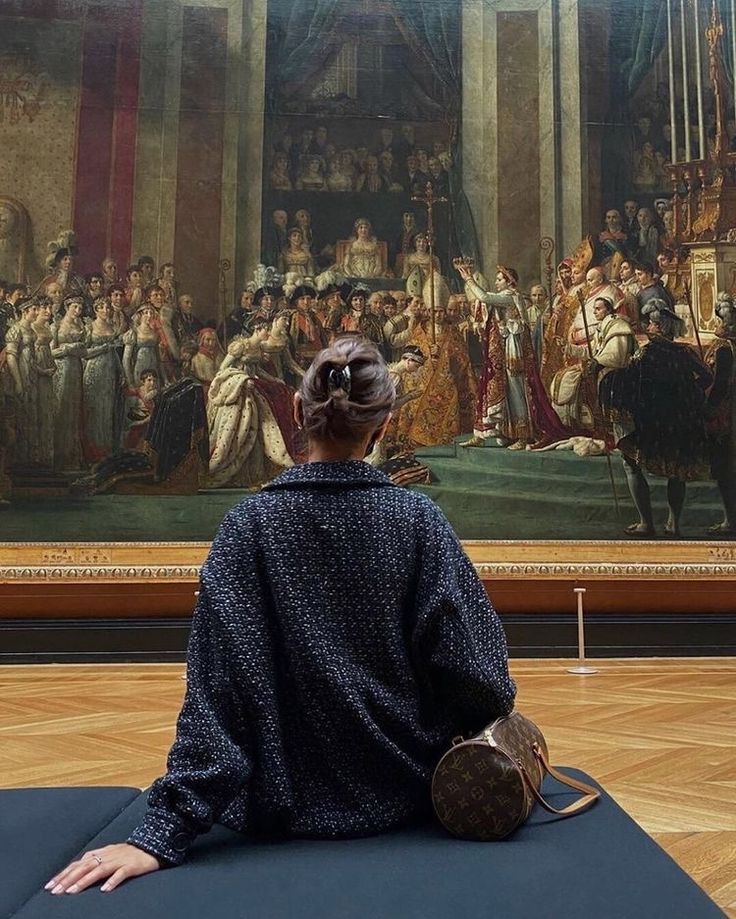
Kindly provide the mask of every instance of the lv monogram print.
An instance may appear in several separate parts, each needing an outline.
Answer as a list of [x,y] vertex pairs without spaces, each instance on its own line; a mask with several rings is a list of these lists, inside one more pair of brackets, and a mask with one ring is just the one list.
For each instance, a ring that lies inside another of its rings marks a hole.
[[[539,790],[543,776],[542,767],[534,753],[534,744],[538,745],[546,756],[547,750],[543,735],[537,727],[518,713],[500,719],[476,737],[460,742],[444,755],[435,771],[432,784],[433,805],[439,820],[450,833],[461,838],[485,841],[501,839],[513,832],[530,815],[534,799],[523,778],[521,766]],[[494,746],[487,740],[489,730]]]

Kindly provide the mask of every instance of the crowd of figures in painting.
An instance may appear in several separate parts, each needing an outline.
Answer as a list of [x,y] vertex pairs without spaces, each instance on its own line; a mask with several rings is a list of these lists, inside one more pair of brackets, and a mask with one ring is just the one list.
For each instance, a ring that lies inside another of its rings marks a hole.
[[273,213],[274,227],[283,231],[278,266],[259,265],[229,314],[208,317],[209,308],[178,287],[176,266],[145,257],[123,270],[109,257],[97,272],[81,277],[75,271],[76,243],[71,231],[51,244],[46,276],[23,283],[2,282],[0,313],[4,490],[9,495],[15,480],[52,475],[72,485],[117,457],[149,451],[151,424],[166,395],[189,380],[188,398],[200,402],[203,432],[181,431],[181,414],[168,412],[157,437],[178,439],[180,459],[208,444],[199,486],[255,487],[304,457],[292,416],[291,396],[315,354],[337,335],[358,332],[374,341],[388,362],[397,390],[397,405],[385,440],[369,459],[382,466],[425,447],[450,443],[462,435],[466,450],[493,443],[513,451],[570,448],[582,455],[620,450],[640,520],[629,529],[634,536],[654,533],[645,472],[667,477],[670,502],[669,534],[677,536],[686,481],[713,478],[726,511],[715,531],[726,536],[734,530],[734,382],[736,323],[732,298],[719,295],[716,324],[702,355],[693,344],[681,261],[668,246],[669,207],[643,208],[632,198],[605,213],[604,227],[557,264],[552,285],[519,277],[509,264],[485,277],[461,259],[448,269],[433,255],[417,211],[407,209],[391,243],[377,238],[368,219],[350,217],[354,229],[336,261],[312,250],[315,228],[309,211]]

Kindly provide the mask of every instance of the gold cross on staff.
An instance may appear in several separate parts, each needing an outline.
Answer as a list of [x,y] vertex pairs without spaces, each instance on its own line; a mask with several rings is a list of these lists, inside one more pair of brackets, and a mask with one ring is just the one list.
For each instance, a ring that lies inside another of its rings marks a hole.
[[427,209],[427,226],[426,235],[428,240],[430,269],[429,273],[431,309],[431,337],[432,345],[436,343],[435,297],[434,282],[434,206],[439,203],[447,203],[449,198],[442,196],[435,196],[432,182],[427,182],[424,194],[413,195],[411,200],[424,205]]
[[424,194],[413,195],[411,201],[423,204],[427,209],[428,218],[427,233],[430,243],[430,247],[433,243],[434,229],[434,205],[440,203],[447,203],[449,198],[442,196],[436,196],[434,192],[434,187],[431,182],[427,182]]
[[709,61],[709,74],[713,89],[714,96],[716,123],[714,154],[716,160],[722,161],[727,151],[725,132],[725,112],[722,61],[722,55],[720,46],[724,31],[723,25],[716,0],[713,0],[712,5],[710,25],[706,28],[705,33],[708,45]]
[[711,54],[715,53],[717,44],[724,32],[723,25],[719,13],[716,0],[713,0],[711,14],[710,25],[706,28],[705,33]]

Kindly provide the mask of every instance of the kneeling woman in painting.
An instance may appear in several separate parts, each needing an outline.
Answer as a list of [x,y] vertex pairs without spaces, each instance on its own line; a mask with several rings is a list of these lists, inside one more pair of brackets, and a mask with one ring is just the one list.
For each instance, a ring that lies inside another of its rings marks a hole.
[[385,831],[429,816],[431,772],[454,734],[477,731],[512,708],[516,688],[508,673],[506,642],[502,627],[470,562],[442,512],[425,496],[393,485],[385,475],[362,461],[388,426],[395,392],[385,364],[374,344],[355,336],[344,336],[316,356],[295,398],[295,417],[308,436],[309,461],[284,472],[261,491],[235,507],[224,519],[203,568],[188,652],[187,690],[165,776],[151,786],[148,813],[126,842],[87,852],[48,883],[54,893],[75,893],[100,881],[110,891],[124,879],[182,863],[193,840],[217,822],[251,835],[345,838]]

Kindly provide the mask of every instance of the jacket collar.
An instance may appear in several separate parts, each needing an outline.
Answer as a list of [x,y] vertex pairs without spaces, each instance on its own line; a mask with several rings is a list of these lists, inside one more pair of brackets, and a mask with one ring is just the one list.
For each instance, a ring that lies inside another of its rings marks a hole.
[[272,481],[264,486],[264,490],[269,490],[321,486],[364,487],[376,487],[389,486],[396,487],[387,475],[364,461],[356,460],[330,462],[310,462],[297,465],[285,471]]

